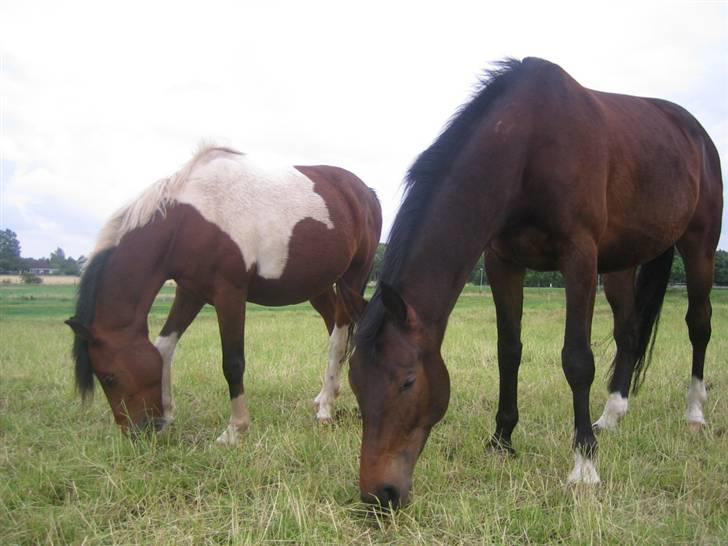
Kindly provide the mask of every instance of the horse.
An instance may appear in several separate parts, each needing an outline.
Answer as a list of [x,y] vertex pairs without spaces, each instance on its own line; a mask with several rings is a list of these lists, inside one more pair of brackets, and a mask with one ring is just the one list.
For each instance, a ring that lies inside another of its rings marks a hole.
[[[245,305],[247,301],[269,306],[284,306],[308,300],[324,320],[329,336],[328,363],[321,391],[315,400],[318,422],[331,422],[340,383],[340,372],[350,338],[350,328],[364,307],[363,292],[371,270],[381,231],[381,209],[376,195],[355,174],[334,166],[273,166],[227,147],[204,146],[176,173],[153,184],[134,201],[116,212],[101,230],[80,282],[75,315],[66,322],[75,334],[73,346],[76,385],[84,399],[94,391],[94,375],[98,378],[118,425],[125,431],[161,430],[173,420],[175,407],[171,390],[171,365],[177,342],[205,304],[215,307],[222,346],[222,365],[231,400],[231,419],[216,441],[234,445],[251,423],[243,385]],[[163,328],[152,345],[149,338],[147,316],[157,293],[169,278],[177,282],[174,300]]]
[[[565,280],[566,316],[561,365],[573,396],[575,461],[566,483],[597,483],[601,480],[593,461],[597,445],[595,429],[610,428],[626,409],[633,373],[643,378],[645,353],[659,316],[676,247],[685,263],[689,304],[686,320],[693,349],[692,380],[688,397],[688,421],[696,427],[704,423],[704,356],[711,332],[710,294],[722,212],[722,183],[717,149],[698,121],[684,109],[667,101],[594,91],[581,86],[559,66],[538,58],[506,59],[486,73],[472,99],[459,110],[433,144],[418,157],[406,174],[404,198],[391,230],[378,286],[357,327],[348,375],[363,419],[359,484],[362,500],[396,507],[409,501],[414,467],[431,430],[446,412],[450,391],[449,375],[440,352],[449,316],[471,270],[482,253],[496,310],[499,396],[495,431],[488,445],[499,452],[512,453],[511,434],[518,421],[517,380],[522,351],[521,330],[524,269],[561,271]],[[595,369],[590,337],[598,273],[605,273],[604,290],[613,309],[617,351],[605,413],[592,428],[588,402]]]

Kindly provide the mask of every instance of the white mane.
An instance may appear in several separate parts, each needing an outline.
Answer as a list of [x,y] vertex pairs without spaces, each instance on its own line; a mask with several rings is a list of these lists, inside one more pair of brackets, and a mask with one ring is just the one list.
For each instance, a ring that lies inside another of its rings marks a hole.
[[133,230],[149,223],[158,212],[164,217],[168,205],[179,195],[188,179],[191,172],[201,159],[210,154],[217,152],[240,154],[240,152],[230,149],[212,145],[201,145],[191,160],[172,176],[161,179],[145,190],[134,200],[114,213],[110,219],[102,228],[97,238],[95,247],[87,263],[100,251],[117,246],[124,235]]

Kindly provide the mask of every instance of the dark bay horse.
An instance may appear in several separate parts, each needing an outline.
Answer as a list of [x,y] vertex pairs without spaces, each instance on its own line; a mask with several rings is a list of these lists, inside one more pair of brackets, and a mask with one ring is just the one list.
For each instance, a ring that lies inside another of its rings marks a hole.
[[567,480],[571,483],[596,483],[600,479],[592,460],[597,446],[589,411],[589,394],[594,375],[594,359],[589,343],[598,272],[606,273],[605,291],[614,312],[618,350],[607,409],[597,426],[608,428],[626,409],[626,401],[634,370],[640,368],[663,300],[675,246],[686,264],[689,305],[686,320],[693,348],[692,381],[688,398],[688,420],[694,424],[703,423],[703,362],[711,331],[710,293],[722,212],[722,185],[718,152],[701,125],[685,109],[665,101],[586,90],[556,64],[531,57],[522,61],[506,60],[489,73],[472,101],[462,107],[437,140],[420,155],[407,174],[405,197],[392,229],[378,289],[358,325],[349,376],[364,419],[359,488],[364,500],[397,506],[408,499],[415,462],[433,426],[443,417],[449,402],[449,377],[440,352],[449,314],[480,254],[486,252],[486,266],[497,314],[500,395],[491,447],[511,451],[511,434],[518,420],[517,375],[522,353],[521,334],[524,268],[561,271],[565,279],[566,321],[561,364],[573,395],[575,465]]
[[[74,350],[76,383],[83,396],[93,391],[95,374],[110,404],[116,421],[125,430],[153,426],[159,431],[173,417],[170,371],[172,357],[178,340],[206,302],[215,307],[222,345],[223,372],[228,384],[232,411],[229,425],[217,441],[232,444],[250,423],[243,385],[245,301],[274,306],[287,305],[309,300],[324,320],[331,338],[323,388],[316,399],[319,421],[331,420],[350,328],[363,309],[363,290],[371,269],[381,230],[381,209],[375,194],[357,176],[340,168],[325,166],[291,167],[268,167],[239,152],[225,148],[205,147],[175,175],[158,181],[128,206],[117,212],[102,230],[95,249],[82,276],[75,316],[67,321],[75,333]],[[154,344],[149,341],[147,315],[158,291],[168,278],[177,281],[176,294],[169,316]]]

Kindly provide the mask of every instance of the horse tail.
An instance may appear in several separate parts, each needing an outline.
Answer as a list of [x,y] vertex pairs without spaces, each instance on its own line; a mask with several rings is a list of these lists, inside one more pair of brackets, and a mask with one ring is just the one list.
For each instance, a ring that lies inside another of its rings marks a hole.
[[671,246],[668,250],[653,260],[641,266],[636,279],[635,290],[635,308],[632,323],[636,325],[636,354],[637,358],[634,369],[634,376],[632,386],[632,394],[636,393],[644,381],[646,370],[650,363],[659,324],[660,315],[671,271],[675,248]]

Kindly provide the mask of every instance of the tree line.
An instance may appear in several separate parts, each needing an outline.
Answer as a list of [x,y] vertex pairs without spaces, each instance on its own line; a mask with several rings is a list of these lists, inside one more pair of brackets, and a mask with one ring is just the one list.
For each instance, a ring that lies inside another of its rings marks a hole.
[[[86,260],[83,255],[76,259],[66,255],[62,248],[58,248],[52,252],[49,257],[36,259],[21,257],[21,246],[16,234],[10,229],[0,230],[0,273],[18,274],[35,270],[47,270],[60,275],[79,275]],[[530,287],[564,287],[564,282],[560,272],[541,272],[527,269],[523,285]],[[728,286],[728,251],[719,250],[716,255],[716,260],[714,284],[720,286]],[[678,251],[674,257],[670,280],[670,284],[677,285],[685,284],[686,278],[684,265]],[[487,285],[488,281],[481,256],[469,277],[468,282],[474,285]],[[377,248],[371,277],[371,281],[378,281],[387,244],[381,242]]]
[[[560,272],[542,272],[527,269],[523,284],[528,287],[564,287],[563,277]],[[718,286],[728,286],[728,251],[718,250],[716,256],[714,284]],[[670,285],[682,285],[686,283],[686,274],[682,258],[676,250],[670,277]],[[482,254],[467,281],[474,285],[488,285],[487,274],[484,267],[484,259]],[[378,281],[387,244],[379,243],[375,257],[375,261],[371,277],[371,281]]]
[[22,257],[20,243],[15,232],[9,229],[0,231],[0,273],[13,274],[29,273],[35,271],[47,271],[59,275],[79,275],[86,259],[83,255],[76,259],[66,255],[62,248],[58,248],[47,257],[41,258],[32,258]]

